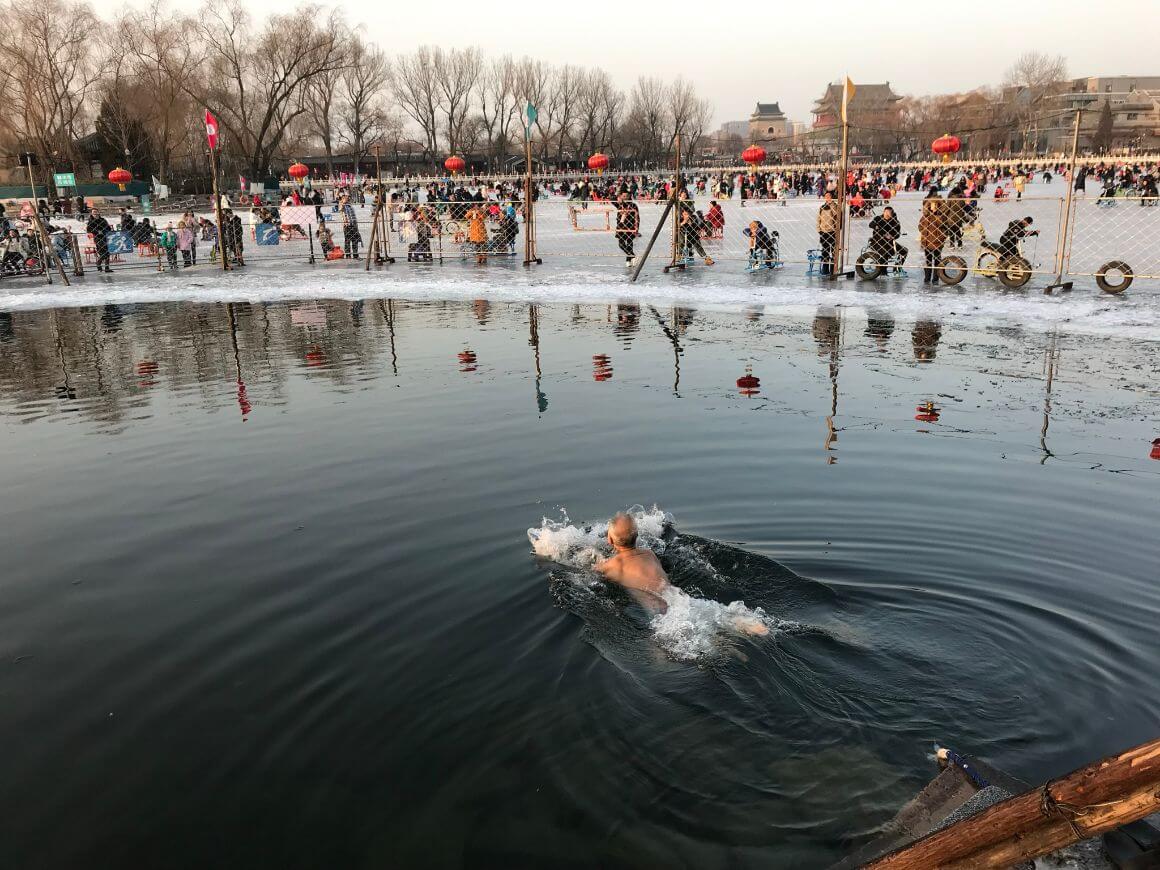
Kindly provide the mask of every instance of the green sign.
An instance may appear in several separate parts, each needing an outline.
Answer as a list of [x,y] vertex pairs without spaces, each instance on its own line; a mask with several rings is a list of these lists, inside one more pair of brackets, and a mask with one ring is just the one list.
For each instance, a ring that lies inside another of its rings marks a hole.
[[54,173],[54,183],[57,188],[70,187],[76,188],[76,181],[74,173]]

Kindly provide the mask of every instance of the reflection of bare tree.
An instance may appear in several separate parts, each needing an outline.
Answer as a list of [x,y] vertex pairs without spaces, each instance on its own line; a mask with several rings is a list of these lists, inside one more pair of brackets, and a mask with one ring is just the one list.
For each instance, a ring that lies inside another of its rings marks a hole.
[[[365,308],[339,302],[308,303],[315,308],[308,325],[293,322],[294,306],[240,303],[205,305],[183,303],[20,312],[0,317],[0,413],[25,417],[68,412],[105,426],[119,427],[131,419],[145,416],[157,389],[183,395],[183,403],[214,412],[228,406],[243,406],[243,417],[251,405],[285,402],[287,380],[293,371],[343,387],[359,383],[387,352],[396,373],[398,361],[395,348],[396,304],[389,301]],[[326,364],[307,368],[304,361],[307,353]]]
[[935,359],[938,345],[941,335],[941,323],[933,320],[917,320],[913,328],[912,338],[914,357],[917,362],[931,362]]

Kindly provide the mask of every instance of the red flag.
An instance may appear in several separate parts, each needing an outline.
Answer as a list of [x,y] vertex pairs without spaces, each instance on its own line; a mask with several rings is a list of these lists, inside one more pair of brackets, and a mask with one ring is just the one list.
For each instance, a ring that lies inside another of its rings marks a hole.
[[218,124],[217,120],[209,110],[205,111],[205,118],[206,134],[210,150],[216,150],[218,139]]

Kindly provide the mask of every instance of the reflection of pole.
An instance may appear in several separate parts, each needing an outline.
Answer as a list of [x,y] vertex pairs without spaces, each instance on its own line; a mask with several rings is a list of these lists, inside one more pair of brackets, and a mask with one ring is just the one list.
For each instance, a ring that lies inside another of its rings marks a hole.
[[383,300],[379,299],[378,304],[379,308],[385,319],[388,329],[391,353],[393,375],[398,376],[397,356],[396,351],[394,321],[393,300],[387,298],[385,306]]
[[538,309],[535,303],[529,303],[528,309],[529,313],[529,344],[533,347],[534,353],[535,375],[535,386],[537,409],[539,413],[546,412],[548,405],[548,400],[541,388],[541,381],[542,377],[540,355],[540,344],[538,328]]
[[1079,133],[1081,124],[1082,108],[1076,110],[1068,180],[1064,209],[1058,233],[1056,256],[1056,266],[1057,270],[1054,282],[1044,289],[1044,293],[1050,293],[1053,289],[1060,288],[1066,290],[1072,289],[1073,282],[1063,282],[1064,263],[1069,242],[1069,233],[1073,204]]
[[1050,336],[1049,343],[1045,353],[1045,359],[1044,363],[1046,379],[1046,388],[1043,409],[1043,417],[1040,435],[1040,442],[1043,453],[1041,464],[1045,464],[1048,458],[1054,455],[1047,446],[1046,440],[1048,431],[1051,409],[1051,402],[1054,376],[1058,365],[1059,353],[1057,346],[1057,332],[1053,331]]
[[663,332],[672,344],[674,351],[674,380],[673,389],[674,395],[679,397],[680,369],[680,358],[681,350],[677,325],[676,307],[673,311],[673,325],[671,330],[655,307],[650,305],[649,309]]
[[249,401],[241,365],[239,345],[237,335],[237,322],[233,303],[227,303],[227,311],[230,328],[233,353],[235,362],[237,390],[237,400],[244,422],[252,407]]

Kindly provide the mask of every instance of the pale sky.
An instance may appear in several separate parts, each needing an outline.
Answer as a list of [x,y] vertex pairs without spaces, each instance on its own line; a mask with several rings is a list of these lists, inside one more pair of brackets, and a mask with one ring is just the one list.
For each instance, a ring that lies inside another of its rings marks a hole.
[[[351,25],[363,25],[365,35],[393,55],[425,44],[481,48],[486,56],[525,55],[551,62],[604,67],[624,91],[641,75],[688,78],[715,105],[715,123],[748,118],[756,101],[777,102],[792,120],[810,121],[810,105],[828,83],[848,73],[855,82],[890,82],[899,95],[952,92],[1000,82],[1006,68],[1025,50],[1065,55],[1071,77],[1094,75],[1160,75],[1156,46],[1160,25],[1160,0],[982,0],[966,4],[920,0],[830,0],[824,3],[705,3],[632,0],[613,2],[562,3],[557,0],[452,0],[375,3],[342,1],[325,5],[342,9]],[[287,0],[250,0],[246,7],[256,16],[291,8]]]

